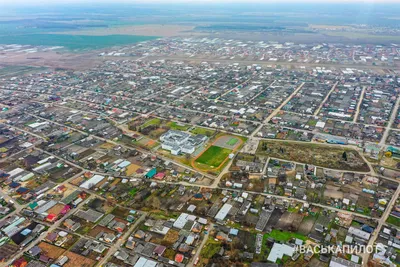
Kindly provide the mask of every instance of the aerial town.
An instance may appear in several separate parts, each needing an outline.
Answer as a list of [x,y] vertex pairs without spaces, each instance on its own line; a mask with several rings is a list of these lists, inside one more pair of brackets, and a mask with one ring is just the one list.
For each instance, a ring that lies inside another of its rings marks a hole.
[[[172,37],[153,40],[100,50],[96,55],[99,64],[91,68],[76,70],[62,68],[14,75],[2,75],[0,81],[0,266],[29,267],[76,267],[247,266],[258,267],[281,266],[327,266],[334,267],[397,266],[400,262],[400,77],[395,67],[400,62],[400,48],[396,45],[303,44],[290,42],[242,41],[219,38],[191,37]],[[4,57],[19,53],[58,49],[5,44],[0,48]],[[342,248],[336,251],[314,251],[316,247]],[[370,252],[347,249],[367,246],[374,248]]]

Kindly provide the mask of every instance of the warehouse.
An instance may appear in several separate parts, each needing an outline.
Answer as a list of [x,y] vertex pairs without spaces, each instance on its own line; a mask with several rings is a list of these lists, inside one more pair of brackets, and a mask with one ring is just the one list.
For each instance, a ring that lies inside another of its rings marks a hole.
[[216,213],[215,219],[218,221],[223,221],[225,219],[232,207],[232,205],[228,204],[224,204],[217,214]]

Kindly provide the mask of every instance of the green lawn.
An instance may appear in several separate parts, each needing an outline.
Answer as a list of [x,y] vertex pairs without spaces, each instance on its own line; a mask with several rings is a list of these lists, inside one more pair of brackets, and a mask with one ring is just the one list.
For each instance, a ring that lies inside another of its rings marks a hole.
[[161,123],[161,119],[157,118],[152,118],[154,119],[151,119],[147,121],[139,127],[144,128],[145,128],[152,125],[159,125]]
[[231,138],[227,143],[227,145],[232,146],[234,146],[238,141],[239,140],[235,138]]
[[179,123],[175,122],[170,122],[166,125],[168,126],[173,130],[187,131],[191,126],[189,125]]
[[134,197],[136,194],[138,190],[137,188],[133,188],[133,189],[129,191],[129,195],[132,197]]
[[191,133],[196,134],[200,134],[205,135],[209,137],[212,136],[215,132],[216,131],[209,129],[200,127],[196,127],[190,131]]
[[276,241],[284,242],[288,241],[293,238],[297,238],[303,240],[303,241],[307,240],[307,237],[303,235],[298,233],[282,231],[274,229],[274,230],[271,231],[271,233],[267,234],[264,235],[264,238],[272,237]]
[[400,219],[394,216],[390,215],[386,221],[388,223],[394,225],[398,227],[400,227]]
[[220,166],[222,162],[226,159],[231,152],[231,150],[229,149],[223,148],[216,146],[210,146],[198,159],[197,157],[196,162],[210,166],[216,167]]
[[208,259],[212,258],[212,256],[219,252],[219,251],[221,247],[220,243],[216,241],[212,238],[210,237],[205,245],[201,251],[201,257]]

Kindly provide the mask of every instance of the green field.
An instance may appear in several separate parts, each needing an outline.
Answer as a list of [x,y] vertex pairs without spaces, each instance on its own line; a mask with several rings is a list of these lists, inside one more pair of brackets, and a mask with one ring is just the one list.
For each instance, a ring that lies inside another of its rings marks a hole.
[[159,37],[147,36],[121,35],[95,36],[75,35],[53,34],[24,34],[20,35],[9,35],[1,36],[1,44],[15,44],[28,45],[41,46],[39,45],[48,46],[62,46],[68,49],[75,50],[82,50],[99,49],[114,46],[125,45],[149,40],[153,40]]
[[144,129],[145,128],[149,126],[156,125],[160,125],[161,123],[161,119],[157,118],[152,118],[154,119],[151,119],[147,121],[143,124],[140,127]]
[[184,124],[175,122],[170,122],[166,125],[171,128],[169,129],[182,131],[186,131],[192,126]]
[[231,138],[227,143],[227,145],[232,146],[234,146],[238,141],[239,140],[235,138]]
[[200,134],[205,135],[209,137],[213,135],[215,132],[215,130],[214,130],[200,127],[196,127],[190,131],[191,133],[196,134]]
[[398,227],[400,227],[400,219],[394,216],[390,215],[386,221],[388,223],[394,225]]
[[211,146],[198,158],[196,160],[197,163],[199,163],[207,165],[211,167],[217,167],[221,165],[231,152],[231,150],[229,149],[223,148],[216,146]]
[[394,35],[384,35],[370,34],[366,32],[365,33],[361,32],[350,31],[342,32],[322,31],[320,32],[322,33],[330,36],[343,37],[351,39],[367,39],[371,40],[390,41],[394,41],[392,42],[400,41],[400,36]]
[[275,241],[282,242],[286,242],[293,238],[295,238],[300,239],[304,241],[307,240],[307,237],[303,235],[298,233],[282,231],[275,229],[270,232],[272,233],[266,234],[264,236],[264,238],[272,237]]

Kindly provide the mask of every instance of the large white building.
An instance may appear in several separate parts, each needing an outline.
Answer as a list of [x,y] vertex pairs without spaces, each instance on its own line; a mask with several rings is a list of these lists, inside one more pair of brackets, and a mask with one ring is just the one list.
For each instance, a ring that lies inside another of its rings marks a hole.
[[217,214],[216,213],[215,219],[218,221],[223,221],[226,217],[233,206],[229,204],[225,203],[221,208]]
[[169,150],[173,155],[177,155],[182,153],[191,154],[200,146],[205,143],[208,139],[208,137],[204,135],[197,135],[193,136],[188,133],[181,131],[174,130],[170,130],[165,133],[159,138],[162,143],[162,149]]

